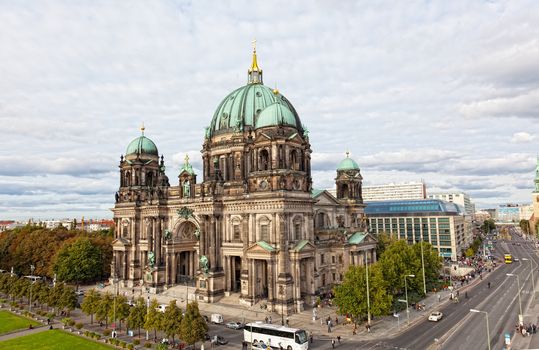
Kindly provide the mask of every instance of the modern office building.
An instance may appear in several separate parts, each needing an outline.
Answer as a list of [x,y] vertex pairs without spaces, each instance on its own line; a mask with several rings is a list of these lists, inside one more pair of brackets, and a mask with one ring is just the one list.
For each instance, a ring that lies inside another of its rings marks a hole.
[[432,199],[425,200],[385,201],[367,203],[365,211],[371,232],[376,234],[385,232],[399,239],[405,239],[410,245],[423,240],[432,244],[442,257],[455,261],[461,255],[463,250],[467,249],[467,244],[470,240],[465,229],[465,214],[462,207],[453,203]]
[[218,105],[202,140],[202,173],[199,179],[187,157],[172,185],[165,173],[164,159],[154,142],[143,134],[129,143],[125,154],[120,157],[119,188],[115,196],[116,203],[114,208],[115,236],[113,247],[112,273],[126,286],[142,285],[154,293],[188,281],[196,286],[196,297],[198,301],[215,302],[226,295],[237,293],[240,303],[250,305],[263,301],[268,310],[286,314],[301,311],[306,303],[311,303],[317,293],[325,292],[335,283],[342,280],[342,274],[349,265],[376,261],[376,242],[373,236],[365,232],[364,204],[362,198],[362,179],[359,166],[348,156],[340,162],[336,172],[336,195],[312,190],[310,141],[308,132],[290,101],[277,90],[262,85],[262,73],[254,50],[247,84],[227,94]]
[[367,186],[363,186],[363,198],[365,202],[395,200],[418,200],[426,198],[426,187],[424,182],[411,182],[407,183],[403,183],[397,184],[393,183],[380,185]]

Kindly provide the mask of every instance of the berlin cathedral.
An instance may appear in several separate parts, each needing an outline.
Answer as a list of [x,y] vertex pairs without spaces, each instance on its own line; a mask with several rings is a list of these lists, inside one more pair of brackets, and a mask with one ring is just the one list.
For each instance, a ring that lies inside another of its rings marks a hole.
[[263,77],[254,48],[247,84],[229,93],[218,105],[210,124],[205,131],[201,153],[203,169],[199,179],[187,157],[172,185],[165,173],[164,156],[160,155],[154,142],[142,134],[130,143],[120,161],[120,184],[114,208],[115,238],[113,245],[112,273],[124,287],[144,286],[154,294],[190,280],[196,287],[196,299],[203,302],[215,302],[236,292],[241,303],[248,305],[264,301],[269,311],[287,314],[303,310],[306,305],[312,305],[317,295],[329,293],[333,286],[341,282],[348,266],[376,262],[376,239],[366,231],[362,190],[362,178],[358,164],[347,155],[338,166],[335,179],[336,191],[313,190],[311,174],[311,149],[308,132],[290,101],[277,90],[263,85]]

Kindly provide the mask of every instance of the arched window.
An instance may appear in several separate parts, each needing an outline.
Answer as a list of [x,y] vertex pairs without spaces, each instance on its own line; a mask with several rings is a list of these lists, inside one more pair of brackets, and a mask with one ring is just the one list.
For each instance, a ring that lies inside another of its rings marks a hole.
[[128,170],[126,173],[125,184],[127,186],[131,186],[131,174]]
[[260,163],[259,161],[260,167],[259,165],[259,170],[263,171],[265,170],[269,170],[269,154],[267,150],[265,149],[264,149],[260,151],[259,155]]
[[341,194],[342,198],[349,198],[349,189],[347,184],[343,184],[341,187]]
[[297,170],[299,169],[298,165],[297,152],[296,150],[292,150],[290,153],[290,168],[293,170]]
[[278,162],[279,166],[277,166],[281,169],[285,168],[285,161],[284,150],[282,145],[279,145],[278,158]]

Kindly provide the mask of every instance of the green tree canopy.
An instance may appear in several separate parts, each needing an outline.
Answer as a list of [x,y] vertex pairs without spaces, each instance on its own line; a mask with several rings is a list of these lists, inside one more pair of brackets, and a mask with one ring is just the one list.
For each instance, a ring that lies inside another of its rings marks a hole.
[[82,311],[86,314],[91,316],[91,324],[93,324],[93,322],[94,314],[97,312],[101,298],[101,294],[94,289],[93,288],[89,290],[88,290],[85,295],[82,302],[81,307]]
[[96,312],[97,319],[100,321],[105,321],[105,324],[108,329],[108,322],[110,313],[113,307],[113,297],[111,293],[107,292],[101,296],[101,299],[98,305]]
[[162,324],[163,314],[158,309],[159,305],[157,299],[154,298],[151,302],[147,313],[145,319],[145,326],[144,324],[145,329],[149,331],[153,330],[155,339],[157,335],[157,331],[162,330]]
[[[335,297],[334,301],[338,308],[339,314],[347,314],[351,316],[355,324],[368,314],[369,309],[367,301],[369,299],[370,307],[370,314],[373,316],[378,316],[386,314],[390,311],[392,303],[392,296],[388,291],[388,285],[377,262],[367,268],[364,266],[351,266],[349,270],[345,273],[344,279],[341,285],[335,287]],[[368,270],[369,291],[369,297],[367,300],[367,272]]]
[[134,307],[130,308],[130,312],[127,319],[128,327],[132,329],[138,329],[138,334],[140,338],[140,330],[144,325],[147,311],[147,307],[144,299],[140,297],[136,301]]
[[[120,321],[119,326],[119,330],[121,330],[121,327],[122,323],[129,315],[130,308],[127,302],[128,302],[127,298],[123,295],[119,295],[115,297],[117,298],[113,304],[113,308],[111,311],[110,317],[115,323],[117,319],[118,320]],[[116,319],[113,318],[116,317]]]
[[171,300],[164,314],[163,323],[163,330],[168,338],[172,338],[174,340],[176,334],[179,334],[181,324],[182,316],[182,312],[176,303],[176,300]]
[[91,240],[85,237],[81,237],[71,244],[64,245],[58,253],[53,269],[59,280],[67,282],[74,282],[78,283],[94,281],[100,279],[103,262],[103,258],[101,250],[98,246],[94,245]]
[[181,322],[180,331],[181,329],[180,335],[181,339],[185,341],[186,343],[194,345],[196,342],[204,340],[204,337],[207,332],[208,327],[204,319],[199,312],[198,304],[195,300],[194,302],[188,303],[185,314]]

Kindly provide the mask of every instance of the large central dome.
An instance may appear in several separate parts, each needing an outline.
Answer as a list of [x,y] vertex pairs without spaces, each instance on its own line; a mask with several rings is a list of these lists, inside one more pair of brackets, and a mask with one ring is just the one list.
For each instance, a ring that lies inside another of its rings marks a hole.
[[[235,90],[226,96],[218,106],[205,136],[209,137],[220,133],[235,132],[269,126],[285,125],[294,127],[303,134],[303,128],[297,112],[289,101],[281,94],[277,90],[273,90],[262,83],[262,70],[258,67],[256,54],[256,50],[253,51],[253,62],[248,72],[248,84]],[[261,119],[259,123],[259,116]]]

